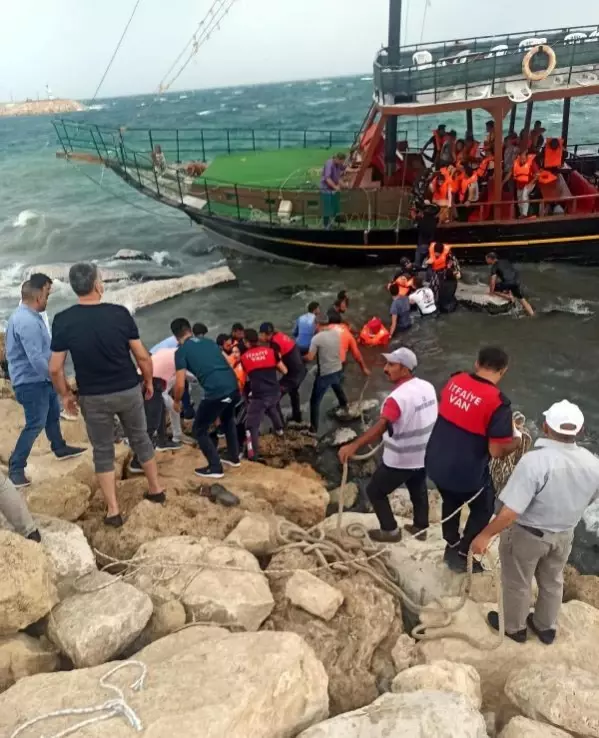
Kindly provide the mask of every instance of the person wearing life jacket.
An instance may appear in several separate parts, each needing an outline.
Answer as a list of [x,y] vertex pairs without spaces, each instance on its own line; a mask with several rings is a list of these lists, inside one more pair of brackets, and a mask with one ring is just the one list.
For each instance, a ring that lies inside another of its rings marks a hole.
[[317,320],[320,313],[320,308],[319,303],[314,301],[309,304],[307,308],[307,312],[296,319],[292,334],[294,338],[302,356],[306,354],[309,350],[311,341],[315,334],[317,329]]
[[451,246],[438,242],[432,242],[429,248],[428,265],[432,270],[434,272],[439,272],[446,269],[448,256],[451,250]]
[[494,155],[486,155],[481,161],[475,173],[477,177],[478,181],[486,180],[488,175],[492,173],[494,169]]
[[226,358],[230,355],[234,345],[234,342],[230,335],[222,333],[217,336],[216,341],[217,344],[225,356]]
[[455,147],[455,151],[456,167],[461,168],[467,163],[467,154],[465,146],[465,141],[462,139],[457,139]]
[[386,346],[391,338],[389,332],[385,327],[380,319],[376,317],[374,317],[364,325],[359,336],[359,342],[367,346]]
[[480,158],[480,142],[476,140],[471,132],[467,132],[464,143],[464,155],[465,163],[476,163]]
[[386,362],[384,372],[394,388],[383,404],[379,420],[361,436],[339,449],[338,456],[342,464],[346,464],[364,446],[383,440],[384,449],[382,462],[373,474],[366,491],[380,525],[380,529],[370,530],[369,535],[374,542],[395,543],[401,541],[402,533],[398,526],[387,496],[403,484],[407,487],[413,507],[413,523],[404,526],[404,530],[411,535],[419,534],[417,540],[422,541],[426,539],[426,530],[429,526],[429,510],[425,466],[425,454],[429,437],[438,415],[436,391],[432,384],[415,376],[414,372],[418,364],[417,357],[410,349],[403,347],[382,355]]
[[298,347],[294,340],[280,331],[276,331],[272,323],[266,322],[259,327],[259,338],[262,343],[269,345],[280,355],[283,364],[288,370],[280,381],[281,398],[289,394],[292,413],[288,420],[297,424],[302,423],[302,416],[299,389],[307,374],[307,369],[305,363]]
[[433,145],[433,156],[432,158],[435,166],[438,164],[440,153],[447,136],[446,131],[446,124],[439,124],[421,150],[422,155],[431,144]]
[[247,380],[247,375],[241,363],[241,354],[238,346],[233,346],[230,354],[225,354],[225,357],[233,370],[237,379],[239,390],[242,394],[243,393]]
[[462,221],[467,221],[473,208],[477,206],[480,196],[478,180],[478,174],[467,164],[464,168],[464,174],[460,181],[460,190],[458,198],[460,203],[457,209],[458,218]]
[[518,205],[521,217],[528,217],[530,196],[536,185],[538,178],[538,167],[535,162],[535,155],[522,151],[514,163],[512,175],[516,188]]
[[564,148],[563,138],[559,138],[549,137],[547,141],[543,154],[542,160],[543,168],[547,170],[553,170],[561,168],[563,164]]
[[389,290],[392,284],[397,284],[399,288],[399,295],[403,297],[408,295],[413,290],[414,272],[414,266],[407,256],[400,259],[400,270],[396,273],[391,281],[387,286]]
[[408,296],[399,296],[399,286],[396,284],[392,284],[389,291],[393,299],[390,308],[391,322],[389,330],[390,337],[393,337],[396,331],[403,332],[409,330],[412,326],[412,318],[410,310],[410,304]]
[[456,148],[457,132],[454,130],[450,130],[447,134],[442,144],[439,156],[439,166],[442,168],[455,164],[456,156]]
[[414,280],[414,292],[409,295],[409,299],[410,305],[416,305],[421,316],[426,316],[428,317],[437,315],[437,310],[434,293],[430,287],[425,286],[421,277],[416,277]]
[[447,169],[445,168],[433,176],[430,185],[431,200],[434,205],[439,208],[439,214],[438,219],[441,224],[448,222],[450,217],[452,201],[451,178]]

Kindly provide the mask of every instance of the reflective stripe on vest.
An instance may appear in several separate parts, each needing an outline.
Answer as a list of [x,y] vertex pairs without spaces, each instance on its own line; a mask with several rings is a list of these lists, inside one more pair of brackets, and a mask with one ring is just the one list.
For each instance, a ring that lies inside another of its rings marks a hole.
[[424,459],[427,444],[437,418],[437,399],[435,390],[432,384],[415,377],[400,385],[388,396],[394,399],[401,411],[400,419],[391,425],[392,433],[386,432],[383,437],[384,445],[383,462],[387,467],[403,469],[419,469],[424,467]]

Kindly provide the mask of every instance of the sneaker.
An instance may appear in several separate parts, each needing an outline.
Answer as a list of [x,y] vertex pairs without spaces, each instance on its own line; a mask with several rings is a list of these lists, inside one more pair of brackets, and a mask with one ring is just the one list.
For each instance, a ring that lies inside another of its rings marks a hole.
[[301,429],[309,427],[306,422],[289,417],[285,419],[286,428],[293,429]]
[[105,516],[103,521],[106,526],[117,528],[122,527],[124,523],[124,519],[120,513],[113,516]]
[[221,463],[229,467],[236,468],[240,468],[241,464],[239,460],[235,461],[223,456],[222,458],[221,456]]
[[[527,629],[525,628],[521,630],[514,633],[505,632],[506,636],[518,643],[522,643],[526,642],[527,638]],[[499,632],[500,627],[499,624],[499,615],[497,611],[490,611],[487,616],[487,621],[491,628]]]
[[394,531],[386,531],[379,529],[368,530],[368,533],[371,539],[376,542],[385,543],[396,543],[400,542],[402,537],[402,530],[398,528]]
[[41,536],[39,530],[35,529],[37,530],[32,531],[27,537],[28,540],[31,540],[36,542],[41,543]]
[[143,496],[145,500],[158,504],[162,504],[166,502],[166,495],[164,491],[161,492],[153,494],[148,493],[150,492],[145,492]]
[[551,629],[541,630],[535,625],[534,621],[534,617],[532,613],[527,616],[527,623],[528,627],[532,630],[542,643],[546,645],[550,645],[554,642],[556,635],[556,629]]
[[412,524],[408,524],[403,526],[403,530],[405,531],[413,537],[415,537],[420,541],[427,541],[427,528],[419,528]]
[[73,422],[78,420],[79,416],[78,414],[73,415],[68,413],[65,409],[61,410],[60,416],[63,420]]
[[[467,573],[467,557],[465,556],[455,548],[448,551],[444,557],[446,564],[453,572],[461,574]],[[478,574],[483,573],[485,570],[481,563],[475,559],[473,561],[472,574]]]
[[137,457],[134,457],[128,465],[128,469],[129,473],[134,474],[144,474],[143,468]]
[[280,430],[275,430],[275,435],[278,437],[282,437],[284,436],[284,432],[281,428]]
[[218,470],[215,470],[208,466],[201,468],[195,468],[195,475],[203,478],[220,479],[224,477],[224,473],[222,469]]
[[182,448],[182,444],[173,440],[167,439],[166,440],[157,442],[155,448],[156,452],[162,452],[174,450],[178,450]]
[[54,453],[58,460],[63,460],[70,459],[78,457],[82,455],[86,452],[87,448],[77,447],[72,447],[67,445]]
[[31,485],[31,481],[25,476],[24,470],[9,472],[9,478],[12,483],[14,487],[18,489],[27,487]]
[[183,445],[187,445],[194,446],[196,442],[195,441],[192,437],[187,435],[188,434],[184,434],[183,433],[181,437],[177,439],[173,438],[173,441],[178,444]]

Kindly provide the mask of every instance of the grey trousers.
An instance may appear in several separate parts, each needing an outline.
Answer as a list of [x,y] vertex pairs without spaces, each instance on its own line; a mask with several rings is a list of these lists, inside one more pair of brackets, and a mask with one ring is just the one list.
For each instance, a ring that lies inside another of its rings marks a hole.
[[88,436],[92,444],[94,464],[96,473],[106,473],[114,470],[115,463],[114,442],[114,415],[118,416],[131,447],[141,464],[148,462],[154,457],[154,449],[147,431],[146,417],[141,386],[137,385],[125,391],[102,395],[89,395],[80,397],[80,407],[85,421]]
[[513,633],[524,629],[531,605],[533,577],[536,578],[539,592],[533,616],[536,627],[541,630],[554,629],[562,602],[563,588],[563,572],[571,550],[574,530],[557,533],[545,532],[541,539],[516,523],[501,534],[499,547],[506,632]]
[[21,494],[14,486],[10,480],[0,472],[0,511],[17,533],[27,536],[36,529],[35,523]]

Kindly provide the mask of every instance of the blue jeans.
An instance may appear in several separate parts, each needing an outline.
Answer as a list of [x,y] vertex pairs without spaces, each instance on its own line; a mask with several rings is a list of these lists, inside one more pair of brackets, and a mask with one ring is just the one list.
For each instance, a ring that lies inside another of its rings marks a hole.
[[24,471],[33,446],[37,438],[44,429],[51,446],[52,451],[55,452],[66,446],[60,427],[60,405],[58,397],[52,385],[48,382],[38,382],[19,385],[14,388],[16,400],[23,406],[25,415],[25,426],[20,435],[9,461],[9,473]]
[[333,389],[341,408],[347,407],[348,402],[342,386],[343,376],[343,371],[333,373],[323,376],[317,375],[314,382],[310,399],[310,418],[311,426],[314,431],[318,431],[319,421],[320,405],[325,395],[329,388]]

